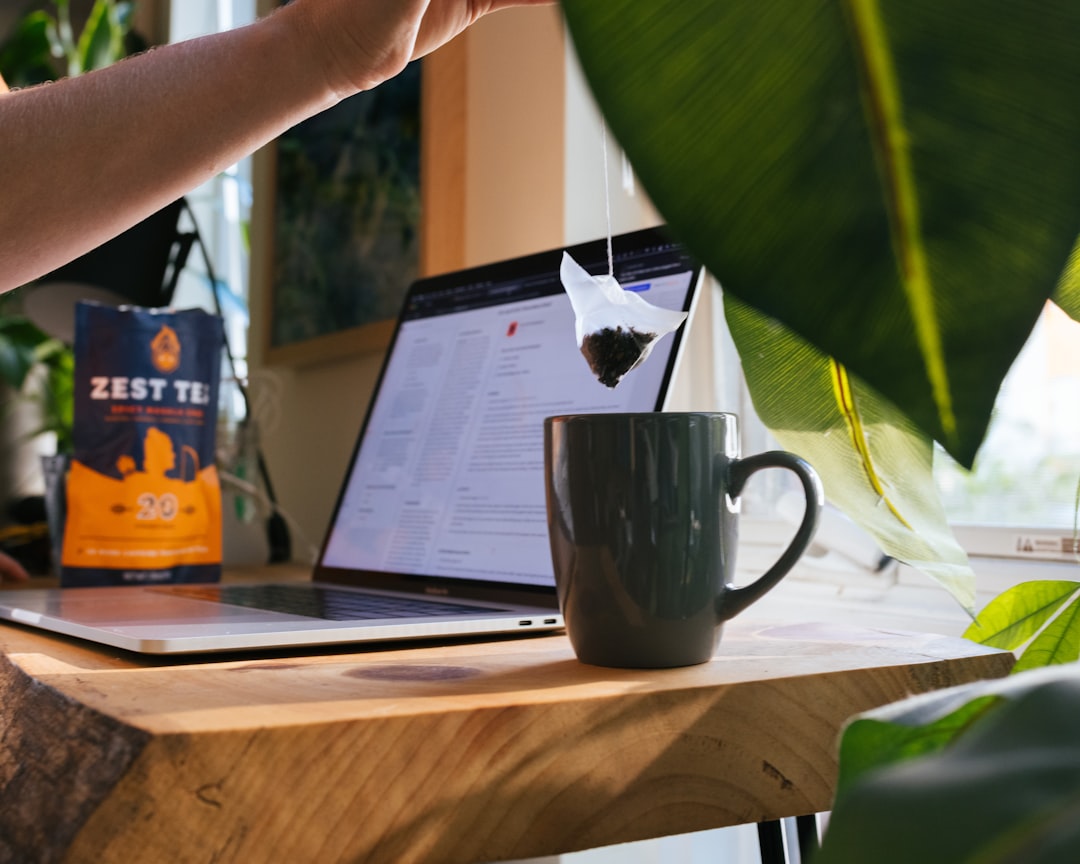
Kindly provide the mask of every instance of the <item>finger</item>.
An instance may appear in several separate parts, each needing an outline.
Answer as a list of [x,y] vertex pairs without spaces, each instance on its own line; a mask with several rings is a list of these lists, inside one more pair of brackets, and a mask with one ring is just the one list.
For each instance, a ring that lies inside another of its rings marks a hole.
[[0,552],[0,581],[8,580],[21,581],[29,579],[29,575],[19,562],[7,554]]

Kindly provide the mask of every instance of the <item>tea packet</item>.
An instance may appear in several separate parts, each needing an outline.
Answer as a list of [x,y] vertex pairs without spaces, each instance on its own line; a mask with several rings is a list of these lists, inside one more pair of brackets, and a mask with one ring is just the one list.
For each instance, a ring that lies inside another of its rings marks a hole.
[[560,277],[574,310],[578,346],[598,380],[607,387],[614,388],[628,372],[644,362],[656,342],[663,336],[677,329],[686,319],[687,313],[653,306],[633,291],[624,289],[612,275],[592,276],[564,251],[560,268]]
[[217,581],[222,558],[221,494],[215,459],[218,402],[223,336],[221,319],[199,309],[181,310],[112,307],[83,301],[76,306],[74,448],[66,484],[66,508],[61,559],[61,584],[66,587],[140,583]]

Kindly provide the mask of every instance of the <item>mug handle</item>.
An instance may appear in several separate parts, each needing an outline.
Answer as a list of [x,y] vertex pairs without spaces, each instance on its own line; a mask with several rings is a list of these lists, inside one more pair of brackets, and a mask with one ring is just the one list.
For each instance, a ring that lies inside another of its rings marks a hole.
[[816,472],[804,459],[785,451],[769,451],[729,462],[728,494],[734,499],[738,497],[751,474],[766,468],[782,468],[794,472],[801,480],[806,500],[806,508],[800,525],[795,535],[781,556],[767,572],[750,584],[740,587],[729,586],[718,600],[718,613],[724,621],[740,613],[774,587],[796,563],[809,545],[816,530],[824,500],[823,488]]

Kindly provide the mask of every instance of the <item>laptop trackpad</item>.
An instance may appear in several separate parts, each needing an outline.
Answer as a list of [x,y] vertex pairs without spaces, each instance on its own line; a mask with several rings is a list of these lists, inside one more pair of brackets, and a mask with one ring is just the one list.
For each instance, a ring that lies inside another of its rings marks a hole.
[[293,616],[331,621],[379,621],[441,618],[459,616],[475,617],[484,613],[501,614],[508,610],[494,605],[482,605],[454,600],[440,600],[411,595],[355,590],[311,583],[295,584],[264,583],[266,584],[194,585],[171,586],[151,589],[175,596]]

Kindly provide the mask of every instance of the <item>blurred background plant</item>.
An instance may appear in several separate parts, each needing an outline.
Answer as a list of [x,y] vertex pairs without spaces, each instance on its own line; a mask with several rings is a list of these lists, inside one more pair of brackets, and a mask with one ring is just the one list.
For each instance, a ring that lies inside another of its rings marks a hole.
[[7,400],[22,400],[31,402],[37,406],[36,418],[37,424],[29,433],[31,437],[50,432],[56,436],[56,452],[70,453],[73,415],[73,378],[74,362],[72,349],[59,340],[48,336],[24,316],[16,314],[5,314],[0,305],[0,380],[7,388]]
[[147,48],[146,44],[131,27],[135,3],[112,0],[96,0],[80,27],[73,17],[70,0],[54,0],[40,8],[34,8],[24,14],[17,22],[12,33],[0,45],[0,72],[10,87],[24,87],[65,76],[72,76],[107,66],[128,55]]

